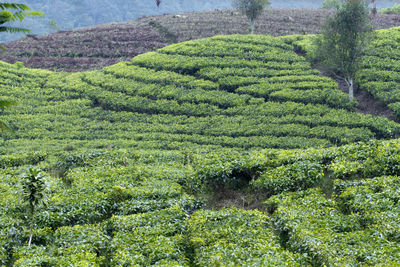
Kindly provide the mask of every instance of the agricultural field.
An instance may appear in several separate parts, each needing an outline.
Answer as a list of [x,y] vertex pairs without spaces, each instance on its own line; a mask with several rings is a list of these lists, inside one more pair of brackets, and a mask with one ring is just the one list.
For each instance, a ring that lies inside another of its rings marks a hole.
[[[0,266],[269,266],[331,266],[349,264],[356,266],[395,265],[399,262],[399,193],[400,157],[399,124],[386,118],[356,112],[357,101],[349,102],[347,95],[339,90],[336,82],[319,74],[305,58],[295,52],[294,44],[304,39],[300,36],[275,37],[264,35],[220,35],[213,37],[174,44],[98,70],[72,73],[27,68],[21,63],[0,63],[0,100],[13,101],[17,104],[2,111],[0,120],[8,124],[12,131],[3,132],[0,151]],[[45,204],[38,206],[34,214],[32,246],[28,246],[30,235],[30,223],[22,196],[23,181],[32,168],[43,175]],[[242,197],[234,206],[226,202],[213,204],[213,194],[231,192]]]
[[[365,92],[374,99],[380,101],[389,111],[394,116],[390,116],[399,121],[400,119],[400,88],[398,83],[400,80],[400,70],[398,63],[400,56],[399,52],[400,46],[400,27],[393,27],[395,28],[376,30],[369,44],[365,54],[362,58],[361,69],[356,78],[356,82],[358,87],[357,91]],[[297,50],[302,50],[312,62],[313,54],[313,47],[312,43],[313,35],[305,36],[298,36],[297,40],[293,38],[291,44],[295,45]]]
[[330,79],[319,75],[304,58],[297,55],[289,43],[293,38],[233,35],[216,37],[172,45],[155,52],[146,53],[136,57],[131,61],[118,63],[102,70],[78,73],[55,73],[50,71],[25,69],[21,64],[12,65],[2,62],[0,91],[4,98],[19,102],[17,106],[4,111],[0,118],[9,124],[13,131],[4,133],[2,148],[6,153],[19,149],[28,150],[43,147],[54,150],[54,143],[58,143],[57,151],[69,146],[78,147],[103,148],[111,146],[116,148],[165,149],[209,149],[230,148],[241,149],[326,147],[373,139],[390,138],[397,136],[400,129],[399,125],[388,119],[354,112],[357,102],[349,102],[346,95],[337,89],[337,83]]
[[[350,263],[355,266],[396,265],[399,261],[398,214],[398,201],[400,158],[400,142],[395,141],[374,141],[335,148],[299,150],[265,150],[249,153],[239,153],[232,151],[208,153],[191,153],[190,160],[180,151],[147,151],[108,150],[86,153],[59,155],[56,160],[43,153],[5,155],[0,157],[1,175],[0,265],[29,266],[62,266],[66,264],[74,266],[146,266],[153,265],[176,266],[213,266],[217,265],[264,266],[332,266]],[[24,206],[18,199],[21,173],[27,169],[26,164],[33,164],[45,173],[64,170],[61,176],[45,174],[47,205],[37,210],[32,247],[26,245],[29,234],[26,223]],[[265,202],[266,210],[249,210],[231,207],[218,210],[203,209],[204,201],[196,195],[207,190],[220,190],[224,188],[246,188],[269,199]]]
[[397,65],[400,58],[399,50],[400,48],[400,29],[398,26],[397,28],[380,30],[376,34],[376,39],[371,44],[371,48],[367,50],[367,54],[363,60],[363,68],[357,80],[360,85],[360,89],[368,92],[376,98],[385,103],[398,119],[400,118],[400,88],[399,84],[400,78],[400,69]]
[[[14,63],[18,61],[24,62],[27,67],[49,69],[57,71],[77,71],[97,69],[123,61],[127,61],[139,54],[155,50],[169,44],[179,42],[225,34],[245,34],[249,32],[249,24],[247,18],[234,10],[216,10],[214,11],[186,13],[177,15],[147,16],[134,21],[101,25],[70,31],[62,31],[45,36],[38,36],[34,38],[26,38],[4,44],[6,51],[0,55],[0,59],[9,63]],[[319,9],[267,9],[256,23],[256,33],[277,36],[293,34],[311,34],[319,32],[321,22],[331,13],[327,10]],[[395,26],[400,26],[399,16],[394,14],[379,14],[374,23],[377,28],[389,28]]]

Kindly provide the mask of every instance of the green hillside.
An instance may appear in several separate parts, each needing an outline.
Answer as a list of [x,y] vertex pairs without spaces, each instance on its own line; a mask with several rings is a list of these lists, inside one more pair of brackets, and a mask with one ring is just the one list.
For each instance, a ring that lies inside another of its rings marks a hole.
[[371,46],[363,60],[363,71],[359,74],[358,81],[362,90],[366,90],[376,98],[382,100],[393,112],[397,118],[400,118],[400,88],[399,84],[400,78],[400,68],[398,65],[400,58],[399,48],[400,50],[400,27],[377,31],[377,38],[372,42]]
[[278,38],[263,36],[245,36],[236,35],[228,37],[222,36],[172,45],[159,51],[138,56],[130,62],[122,62],[99,71],[69,74],[26,69],[18,65],[11,65],[4,63],[0,66],[2,78],[0,90],[2,96],[16,101],[20,104],[3,112],[1,119],[9,123],[14,131],[5,133],[2,148],[6,151],[39,149],[60,151],[66,146],[96,148],[111,146],[118,148],[199,149],[237,148],[242,149],[265,148],[295,148],[324,147],[358,141],[394,137],[399,131],[399,125],[386,119],[357,113],[352,111],[356,103],[349,103],[345,94],[337,90],[337,84],[328,78],[322,77],[305,60],[294,52],[292,46],[286,43],[290,38]]
[[[396,140],[378,140],[398,137],[400,125],[385,118],[355,112],[356,102],[348,102],[347,95],[338,90],[336,82],[320,75],[305,59],[294,52],[293,42],[300,40],[299,36],[284,37],[232,35],[222,36],[175,44],[96,71],[73,73],[28,69],[21,64],[0,63],[0,87],[2,98],[17,101],[17,105],[3,111],[0,120],[8,123],[13,131],[3,133],[0,160],[0,266],[217,266],[330,266],[348,264],[356,265],[394,265],[399,262],[398,214],[400,158],[400,143]],[[29,229],[25,206],[21,201],[21,179],[28,166],[34,166],[44,173],[46,185],[47,205],[39,207],[35,219],[32,247],[28,247]],[[241,195],[235,206],[213,210],[213,194]],[[263,209],[251,209],[253,202],[259,202]]]

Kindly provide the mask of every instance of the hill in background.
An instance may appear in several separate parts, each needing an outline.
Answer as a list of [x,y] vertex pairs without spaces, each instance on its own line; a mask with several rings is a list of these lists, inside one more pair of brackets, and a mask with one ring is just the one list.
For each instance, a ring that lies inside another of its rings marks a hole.
[[[250,30],[247,18],[234,10],[221,10],[204,12],[188,13],[177,15],[166,15],[150,17],[144,17],[133,22],[115,23],[103,25],[72,31],[64,31],[45,36],[24,39],[5,44],[6,52],[1,55],[0,59],[10,63],[20,61],[29,67],[68,71],[77,71],[103,68],[121,61],[126,61],[139,54],[160,48],[172,43],[214,36],[220,34],[246,34]],[[267,9],[257,22],[256,27],[256,33],[277,36],[293,34],[307,34],[319,32],[321,21],[329,15],[331,11],[319,9]],[[387,28],[400,25],[400,16],[394,15],[379,14],[376,21],[376,28]]]
[[[33,10],[45,13],[43,17],[32,19],[28,18],[22,22],[22,26],[33,30],[34,34],[44,35],[59,30],[73,30],[78,28],[114,22],[122,22],[136,19],[140,17],[145,16],[168,14],[176,14],[186,12],[195,12],[219,9],[227,9],[232,8],[231,0],[220,0],[216,1],[206,0],[164,0],[161,5],[157,8],[154,0],[84,0],[80,1],[58,0],[51,1],[45,0],[24,0],[18,2],[27,4]],[[321,7],[323,0],[292,0],[286,1],[272,0],[270,5],[274,8],[316,8]],[[3,33],[0,37],[0,42],[15,40],[23,37],[23,34],[7,34]],[[393,5],[394,1],[390,0],[384,0],[377,3],[378,7],[388,7]],[[20,22],[17,26],[21,26]]]

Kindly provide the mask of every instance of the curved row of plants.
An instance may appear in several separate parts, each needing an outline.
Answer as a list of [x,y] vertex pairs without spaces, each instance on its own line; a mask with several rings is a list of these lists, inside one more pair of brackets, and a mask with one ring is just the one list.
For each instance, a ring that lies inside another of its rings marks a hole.
[[[205,149],[223,147],[251,149],[256,148],[293,148],[324,147],[377,138],[388,138],[396,136],[400,129],[397,124],[386,119],[352,112],[355,104],[348,102],[346,95],[337,90],[336,82],[318,75],[303,58],[295,54],[285,38],[234,35],[229,37],[222,36],[170,46],[155,53],[144,54],[128,62],[122,62],[99,71],[69,74],[27,69],[20,64],[12,65],[2,63],[0,91],[3,97],[20,102],[17,106],[5,111],[2,117],[15,131],[5,134],[4,150],[15,149],[15,144],[21,144],[20,149],[45,145],[51,148],[54,142],[46,142],[57,138],[62,144],[59,149],[69,145],[85,146],[94,148],[107,146],[170,149],[193,147]],[[190,52],[193,56],[181,55]],[[214,51],[206,47],[215,47]],[[252,49],[259,52],[252,54]],[[215,55],[223,52],[224,56]]]
[[376,39],[371,43],[370,47],[367,51],[367,55],[363,59],[362,65],[363,69],[360,73],[358,79],[361,89],[366,90],[376,98],[382,100],[393,112],[396,117],[400,119],[400,89],[398,85],[400,78],[400,70],[398,63],[400,56],[399,49],[400,29],[399,27],[390,29],[380,30],[376,32]]
[[[0,93],[5,99],[18,101],[17,105],[4,111],[0,120],[7,122],[14,131],[3,134],[0,161],[0,265],[31,266],[51,265],[100,266],[162,265],[167,266],[264,265],[319,266],[339,265],[349,262],[354,265],[389,265],[399,262],[398,215],[398,177],[400,170],[400,143],[396,140],[384,142],[370,139],[395,137],[400,129],[398,124],[383,118],[353,112],[354,104],[341,101],[342,95],[331,80],[320,77],[303,58],[296,55],[286,38],[232,36],[207,39],[172,46],[99,71],[70,74],[27,69],[20,65],[0,64]],[[264,203],[265,211],[236,209],[206,210],[205,193],[242,190],[252,198],[259,197]],[[42,177],[46,205],[37,205],[33,210],[23,199],[26,179],[33,176]],[[314,92],[323,89],[333,98],[320,103],[318,97],[300,98],[302,92]],[[291,91],[296,92],[290,100],[274,98],[274,93]],[[279,150],[275,148],[310,148],[306,150]],[[341,147],[331,147],[336,144],[349,144]],[[33,224],[29,217],[32,212]]]
[[[57,155],[40,152],[1,157],[0,210],[0,265],[12,264],[16,266],[39,265],[125,265],[212,266],[216,264],[256,266],[263,265],[318,266],[324,265],[331,266],[350,263],[354,265],[393,265],[399,261],[398,212],[398,196],[400,161],[400,142],[396,141],[374,141],[335,148],[299,150],[266,150],[250,153],[228,150],[220,152],[198,153],[179,151],[135,150],[100,150],[82,153],[64,152]],[[266,200],[265,211],[225,208],[218,211],[200,209],[205,205],[202,199],[192,196],[210,190],[235,189],[244,187]],[[32,164],[43,174],[46,187],[46,206],[38,206],[36,210],[32,244],[28,248],[29,226],[24,203],[20,201],[23,179],[27,164]]]

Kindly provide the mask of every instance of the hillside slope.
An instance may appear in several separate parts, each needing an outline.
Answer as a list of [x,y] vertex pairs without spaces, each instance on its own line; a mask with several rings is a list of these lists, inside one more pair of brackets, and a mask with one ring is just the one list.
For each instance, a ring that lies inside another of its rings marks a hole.
[[[188,13],[177,15],[167,15],[142,18],[132,22],[103,25],[72,31],[63,31],[46,36],[38,37],[37,39],[27,38],[9,43],[4,45],[7,49],[5,53],[1,55],[0,59],[10,63],[18,61],[24,62],[27,67],[69,71],[77,71],[102,68],[120,61],[125,61],[139,54],[157,49],[172,43],[214,36],[220,34],[247,34],[249,26],[247,19],[236,11],[230,10],[219,10],[206,12]],[[315,33],[319,31],[321,21],[330,14],[328,10],[316,9],[267,9],[257,22],[256,33],[278,36],[282,35]],[[376,28],[387,28],[400,25],[400,17],[396,15],[387,15],[379,14],[376,23]]]
[[294,148],[323,147],[376,138],[388,138],[396,136],[400,129],[399,125],[384,118],[360,114],[353,111],[356,103],[350,103],[346,95],[338,90],[335,82],[328,78],[320,77],[305,59],[297,55],[289,43],[294,37],[277,38],[258,35],[251,36],[233,35],[216,37],[171,45],[156,52],[151,52],[135,57],[131,62],[121,62],[98,71],[78,73],[58,73],[42,70],[30,70],[18,65],[1,64],[1,95],[15,100],[21,105],[7,110],[1,118],[11,124],[15,131],[6,135],[2,149],[34,149],[39,146],[50,148],[54,143],[59,142],[58,150],[69,145],[96,147],[108,146],[171,149],[181,149],[185,147],[210,149],[227,147],[242,149],[265,148]]
[[[99,70],[76,73],[68,73],[26,68],[21,64],[0,63],[0,95],[5,99],[18,101],[18,105],[4,110],[0,119],[8,123],[14,131],[4,133],[0,153],[0,266],[204,266],[335,266],[349,264],[357,266],[396,265],[400,260],[399,228],[400,216],[400,142],[396,140],[375,140],[396,137],[400,131],[400,125],[384,118],[354,112],[354,106],[333,80],[319,75],[304,58],[295,53],[292,43],[301,40],[300,36],[273,37],[262,35],[232,35],[215,37],[175,44]],[[21,201],[22,181],[28,169],[33,167],[42,172],[46,186],[47,205],[36,207],[32,246],[27,246],[30,233],[25,204]],[[212,193],[242,193],[233,208],[212,209]],[[244,210],[251,207],[255,201],[262,210]],[[276,148],[297,148],[288,150]]]

